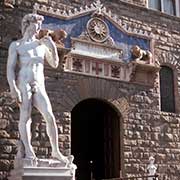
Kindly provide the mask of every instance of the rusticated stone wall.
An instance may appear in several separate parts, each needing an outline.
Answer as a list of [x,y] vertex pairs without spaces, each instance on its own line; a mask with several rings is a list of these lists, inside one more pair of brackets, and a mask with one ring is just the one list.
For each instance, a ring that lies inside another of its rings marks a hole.
[[[70,113],[73,107],[84,99],[91,98],[98,98],[107,100],[115,106],[123,116],[122,121],[124,132],[123,146],[124,152],[123,165],[124,163],[124,175],[128,176],[135,175],[141,175],[145,173],[148,162],[148,158],[152,155],[156,158],[156,162],[158,166],[158,173],[161,179],[165,178],[178,180],[179,174],[179,166],[180,154],[179,156],[180,136],[179,128],[180,124],[180,116],[176,114],[164,113],[157,111],[158,106],[157,93],[146,87],[125,83],[102,79],[98,79],[91,77],[74,75],[69,73],[64,73],[57,71],[51,71],[47,69],[46,72],[47,76],[46,85],[52,104],[58,126],[59,136],[59,145],[63,153],[67,155],[70,154]],[[0,132],[2,153],[0,157],[0,163],[1,171],[5,176],[12,167],[14,156],[16,152],[16,140],[18,137],[17,125],[18,127],[18,110],[16,105],[10,101],[9,96],[5,92],[1,101],[2,113],[3,117],[1,120],[2,127]],[[37,111],[33,110],[32,143],[39,158],[49,157],[51,151],[49,142],[45,130],[45,123]]]
[[[71,128],[70,123],[70,116],[72,108],[78,103],[84,99],[92,97],[105,99],[116,106],[119,110],[123,117],[124,141],[124,166],[123,168],[125,176],[136,175],[140,175],[145,174],[149,156],[153,155],[156,159],[156,163],[158,166],[158,173],[160,176],[159,180],[179,180],[180,176],[180,118],[179,112],[180,74],[180,20],[179,18],[166,15],[159,12],[152,11],[142,7],[134,6],[125,2],[111,0],[113,1],[102,1],[108,9],[110,9],[122,19],[122,21],[130,27],[135,27],[140,30],[145,30],[153,33],[154,45],[154,58],[159,61],[161,65],[167,65],[173,68],[175,77],[176,114],[160,112],[159,89],[158,78],[154,88],[149,88],[126,83],[84,76],[79,76],[68,73],[63,73],[61,69],[53,70],[47,67],[45,72],[46,76],[46,86],[53,108],[57,120],[59,135],[59,144],[61,149],[64,154],[70,154],[70,134]],[[17,127],[19,115],[18,108],[11,100],[7,91],[6,71],[7,47],[12,40],[20,37],[20,22],[23,15],[32,11],[32,6],[35,1],[23,1],[16,5],[14,9],[0,9],[6,19],[0,19],[1,23],[0,34],[2,37],[2,42],[0,45],[0,136],[0,179],[6,180],[9,170],[12,169],[14,156],[16,152],[16,141],[19,136]],[[33,109],[32,142],[38,157],[49,157],[51,151],[49,142],[45,130],[45,123],[39,113]],[[82,1],[78,0],[68,1],[53,1],[39,0],[39,2],[57,7],[57,2],[60,9],[78,7],[85,3],[89,4],[93,1]],[[145,1],[128,1],[143,6],[145,6]]]
[[121,0],[127,3],[130,3],[135,5],[142,6],[146,7],[147,5],[147,1],[149,0]]
[[[180,133],[179,129],[180,125],[180,115],[151,110],[151,108],[137,108],[132,107],[130,115],[129,113],[129,118],[128,122],[125,126],[125,135],[127,138],[125,141],[125,150],[126,148],[125,157],[125,161],[127,164],[125,165],[126,173],[131,174],[132,170],[138,174],[139,172],[139,175],[146,171],[147,165],[147,160],[152,154],[156,160],[156,164],[158,164],[158,168],[157,172],[159,173],[160,177],[159,179],[170,179],[168,180],[174,179],[178,180],[180,176],[179,170],[180,166],[179,164],[180,158],[179,152],[180,150],[180,136],[179,138]],[[141,105],[144,101],[145,95],[144,99],[142,96],[135,95],[133,98],[137,104]],[[129,103],[134,106],[134,102]]]
[[12,116],[10,112],[12,110],[8,103],[5,103],[8,101],[6,95],[1,93],[0,102],[0,177],[1,177],[0,179],[6,179],[8,173],[12,167],[16,145],[15,141],[13,136],[9,135],[12,130],[14,133],[14,129],[12,128]]

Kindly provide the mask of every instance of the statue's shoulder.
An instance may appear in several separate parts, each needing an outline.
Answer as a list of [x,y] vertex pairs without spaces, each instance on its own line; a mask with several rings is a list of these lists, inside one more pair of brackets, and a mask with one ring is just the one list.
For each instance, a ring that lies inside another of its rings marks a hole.
[[9,49],[15,49],[21,44],[21,40],[22,39],[11,42],[10,47],[9,45]]

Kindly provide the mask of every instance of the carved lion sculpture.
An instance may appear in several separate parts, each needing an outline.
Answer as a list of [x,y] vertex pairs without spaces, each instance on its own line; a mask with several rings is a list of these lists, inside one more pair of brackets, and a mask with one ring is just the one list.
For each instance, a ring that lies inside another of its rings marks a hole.
[[64,47],[64,45],[63,41],[67,36],[66,30],[65,32],[63,29],[58,29],[53,31],[48,29],[42,29],[42,31],[41,29],[37,38],[40,39],[44,37],[45,36],[51,36],[54,42],[61,47]]
[[131,50],[132,54],[135,59],[133,60],[138,61],[143,61],[148,64],[152,64],[153,62],[152,54],[151,52],[147,50],[142,50],[139,46],[135,45],[137,46],[133,46]]

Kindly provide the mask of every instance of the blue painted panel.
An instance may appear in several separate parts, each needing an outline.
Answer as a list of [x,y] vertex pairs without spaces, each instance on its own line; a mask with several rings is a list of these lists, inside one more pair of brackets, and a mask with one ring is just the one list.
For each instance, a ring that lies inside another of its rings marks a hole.
[[45,18],[43,22],[42,28],[47,28],[52,30],[57,29],[64,29],[68,34],[68,36],[65,42],[65,47],[70,49],[71,45],[70,37],[78,37],[84,30],[85,32],[87,22],[90,18],[90,16],[85,16],[77,18],[70,20],[62,20],[58,18],[47,16],[43,17]]
[[[83,32],[86,30],[86,25],[89,19],[91,18],[90,15],[87,15],[80,17],[69,20],[63,20],[58,18],[47,16],[45,16],[45,19],[42,26],[43,28],[54,29],[58,29],[60,28],[65,30],[68,34],[68,36],[65,42],[65,46],[66,48],[70,48],[71,46],[71,42],[70,37],[77,37]],[[105,20],[110,30],[110,36],[114,39],[115,43],[119,48],[123,49],[123,60],[127,62],[131,60],[131,54],[130,49],[131,49],[133,45],[137,45],[141,47],[142,49],[149,50],[150,48],[150,42],[149,40],[138,37],[128,35],[119,29],[113,24],[108,20],[107,19]]]
[[127,61],[131,60],[131,50],[132,46],[137,45],[143,49],[146,50],[150,50],[150,40],[133,36],[131,36],[123,32],[110,22],[111,21],[106,20],[106,22],[110,30],[110,36],[114,39],[115,43],[119,48],[123,49],[123,60]]

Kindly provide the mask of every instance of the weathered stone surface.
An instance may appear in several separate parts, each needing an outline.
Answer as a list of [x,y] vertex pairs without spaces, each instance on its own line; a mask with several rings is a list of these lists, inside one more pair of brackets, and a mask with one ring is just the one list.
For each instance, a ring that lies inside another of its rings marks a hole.
[[[59,136],[59,144],[60,148],[64,154],[70,154],[71,111],[73,107],[83,100],[92,97],[104,99],[110,102],[117,102],[123,89],[123,95],[127,100],[128,108],[128,113],[122,110],[122,104],[115,103],[118,110],[123,117],[123,122],[124,134],[122,135],[124,144],[123,152],[124,164],[124,175],[135,175],[144,174],[149,156],[154,155],[158,165],[158,172],[160,175],[160,179],[178,180],[179,176],[180,168],[179,164],[180,160],[180,121],[179,110],[180,74],[179,51],[180,53],[180,27],[178,18],[173,17],[161,14],[161,17],[152,11],[131,5],[128,6],[127,2],[138,5],[145,6],[145,0],[130,0],[123,3],[115,1],[103,1],[107,7],[117,14],[121,19],[123,23],[130,27],[136,27],[138,31],[145,30],[153,34],[155,48],[154,53],[154,57],[163,65],[167,64],[175,69],[175,89],[177,114],[161,112],[160,109],[159,82],[151,89],[121,82],[108,81],[103,79],[71,74],[72,73],[64,73],[59,69],[55,72],[47,68],[45,74],[47,79],[46,84],[49,95],[52,102],[54,112],[57,120]],[[0,177],[6,179],[11,164],[9,160],[13,159],[13,156],[16,152],[16,139],[19,138],[18,131],[18,123],[19,115],[18,108],[11,104],[6,102],[6,98],[0,97],[0,148],[1,152],[0,159]],[[7,47],[12,40],[20,36],[18,23],[19,25],[21,18],[24,14],[32,11],[33,1],[17,1],[19,6],[9,11],[5,11],[5,16],[6,20],[2,22],[0,33],[2,40],[3,47],[0,46],[0,77],[1,81],[0,92],[6,92],[7,88],[6,73],[5,69],[7,56]],[[34,110],[33,115],[33,123],[32,143],[37,154],[42,157],[49,157],[51,152],[49,142],[46,133],[46,129],[45,122],[42,123],[42,117]],[[71,9],[80,6],[85,3],[89,4],[94,1],[72,1],[60,0],[54,1],[38,0],[44,4],[48,3],[55,7]],[[108,89],[114,89],[111,91]]]
[[37,0],[37,2],[44,3],[48,3],[48,0]]
[[3,153],[9,153],[7,154],[12,153],[12,146],[8,145],[3,145],[5,146],[0,146],[0,152]]
[[1,113],[0,111],[0,129],[6,129],[9,124],[9,121],[7,119],[3,119],[1,115],[2,114],[3,115],[2,111]]
[[10,161],[6,160],[0,160],[0,170],[3,171],[9,171],[10,167]]
[[0,138],[9,138],[11,136],[7,133],[8,132],[4,130],[0,130]]

